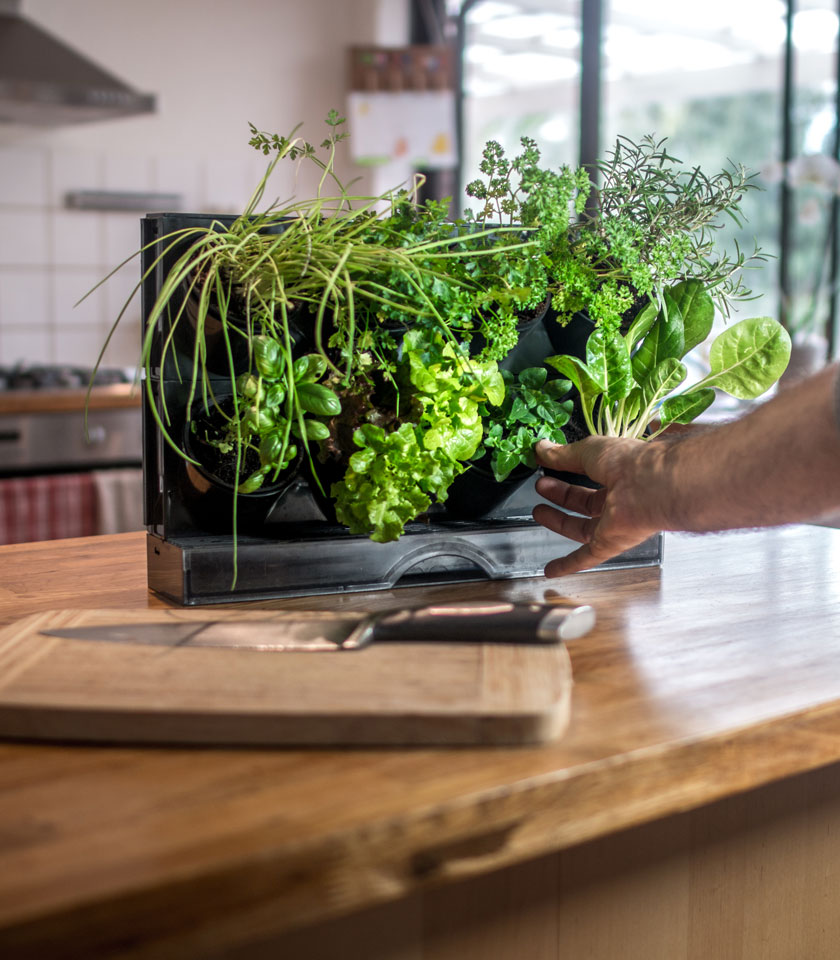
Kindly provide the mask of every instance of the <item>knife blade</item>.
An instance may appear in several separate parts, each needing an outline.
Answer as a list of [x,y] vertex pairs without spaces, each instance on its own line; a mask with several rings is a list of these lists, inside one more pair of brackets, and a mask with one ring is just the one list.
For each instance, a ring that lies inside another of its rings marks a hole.
[[423,642],[553,644],[583,636],[594,626],[595,612],[591,606],[559,607],[538,603],[469,602],[430,605],[357,616],[309,617],[299,619],[234,621],[216,620],[179,622],[121,623],[42,630],[43,634],[67,639],[161,646],[170,648],[207,647],[272,651],[314,652],[359,650],[375,642]]

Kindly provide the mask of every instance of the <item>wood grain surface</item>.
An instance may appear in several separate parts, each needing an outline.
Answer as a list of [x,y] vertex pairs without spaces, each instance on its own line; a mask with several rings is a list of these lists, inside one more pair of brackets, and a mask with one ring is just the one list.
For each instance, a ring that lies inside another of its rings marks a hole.
[[563,644],[375,643],[360,650],[308,652],[156,645],[49,636],[49,631],[64,628],[82,629],[117,624],[130,635],[132,624],[176,627],[207,622],[229,625],[243,638],[268,625],[270,642],[282,642],[286,630],[300,623],[361,622],[362,616],[337,618],[329,612],[172,609],[118,612],[107,610],[54,611],[30,615],[0,630],[0,738],[131,743],[238,745],[458,745],[542,743],[560,736],[569,722],[572,680],[568,654]]
[[[260,608],[356,610],[466,597],[594,604],[599,619],[592,633],[568,644],[575,679],[570,726],[562,741],[538,747],[386,750],[158,749],[9,744],[0,747],[0,954],[37,956],[47,942],[54,956],[206,956],[243,943],[391,902],[608,837],[620,830],[662,820],[840,760],[840,532],[818,526],[703,537],[667,536],[664,567],[594,572],[562,579],[494,582],[260,603]],[[0,619],[7,623],[35,612],[70,606],[149,610],[165,606],[145,590],[143,534],[0,548]]]
[[[16,390],[0,391],[0,416],[8,414],[29,414],[84,411],[86,402],[87,389],[68,389],[50,390]],[[94,388],[88,401],[88,409],[140,408],[142,400],[140,388],[134,388],[132,384],[113,384]]]

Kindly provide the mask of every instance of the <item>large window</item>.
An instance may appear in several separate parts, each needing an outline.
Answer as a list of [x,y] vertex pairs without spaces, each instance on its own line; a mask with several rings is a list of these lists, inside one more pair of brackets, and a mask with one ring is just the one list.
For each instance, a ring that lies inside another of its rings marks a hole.
[[[457,0],[450,7],[461,19],[463,50],[463,176],[470,177],[484,141],[493,138],[512,151],[523,133],[536,138],[550,163],[577,163],[581,156],[581,133],[594,119],[579,107],[598,97],[598,149],[602,155],[618,136],[667,138],[669,150],[686,162],[713,173],[732,161],[754,170],[764,191],[747,195],[743,208],[749,222],[721,237],[722,243],[736,239],[748,251],[756,240],[771,259],[770,266],[747,277],[760,300],[742,309],[781,317],[793,331],[821,335],[828,329],[833,294],[837,294],[835,239],[840,178],[837,174],[837,0],[707,0],[702,7],[665,0]],[[582,30],[584,9],[597,4],[597,70],[582,73],[585,50],[594,43]]]

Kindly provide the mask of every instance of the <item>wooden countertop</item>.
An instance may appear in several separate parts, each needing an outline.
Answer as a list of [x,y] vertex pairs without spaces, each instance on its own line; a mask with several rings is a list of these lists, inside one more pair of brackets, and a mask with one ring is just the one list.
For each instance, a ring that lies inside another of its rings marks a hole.
[[[0,415],[84,411],[87,389],[68,389],[57,390],[16,390],[0,391]],[[141,404],[141,392],[139,387],[135,387],[131,384],[115,384],[93,388],[90,394],[89,409],[139,408]]]
[[[663,568],[599,571],[554,581],[523,580],[290,600],[260,606],[361,609],[382,603],[490,596],[593,603],[600,619],[592,633],[568,644],[576,681],[570,730],[562,742],[537,748],[375,750],[141,749],[5,743],[0,752],[0,955],[126,956],[200,956],[203,944],[220,947],[386,901],[452,878],[470,876],[704,804],[778,779],[840,760],[840,530],[798,526],[774,531],[699,537],[667,536]],[[143,533],[0,548],[0,623],[40,610],[71,606],[134,608],[165,605],[146,592]]]

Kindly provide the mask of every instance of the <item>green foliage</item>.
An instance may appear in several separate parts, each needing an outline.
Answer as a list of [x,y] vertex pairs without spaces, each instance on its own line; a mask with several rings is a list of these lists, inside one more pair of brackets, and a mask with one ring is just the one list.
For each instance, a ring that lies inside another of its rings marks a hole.
[[[716,236],[725,216],[741,226],[741,202],[745,193],[757,188],[752,175],[738,165],[708,177],[699,167],[688,169],[664,148],[665,141],[646,136],[637,143],[620,136],[610,154],[596,166],[602,184],[595,191],[596,203],[573,228],[572,259],[566,267],[566,282],[571,281],[573,296],[570,303],[565,289],[556,292],[557,309],[586,309],[597,321],[615,325],[621,318],[621,304],[630,304],[639,295],[657,299],[667,285],[692,278],[701,282],[725,316],[733,302],[749,299],[750,291],[743,285],[742,268],[764,259],[757,248],[747,257],[735,240],[732,254],[716,249]],[[600,282],[608,286],[606,302],[600,296]]]
[[485,290],[479,304],[483,311],[481,331],[487,345],[482,356],[500,361],[517,343],[516,324],[518,312],[542,304],[547,299],[552,278],[552,255],[556,261],[567,248],[570,217],[583,210],[591,186],[586,172],[563,166],[557,172],[540,167],[541,153],[535,141],[523,136],[521,153],[509,160],[496,140],[487,142],[479,168],[486,178],[473,180],[466,187],[467,195],[484,202],[477,212],[467,210],[465,223],[505,228],[517,225],[532,246],[517,257],[502,251],[488,259],[484,258],[474,264],[473,276]]
[[[136,290],[166,263],[166,276],[148,313],[142,352],[149,406],[165,441],[187,459],[178,442],[183,424],[173,424],[153,363],[179,367],[175,333],[186,323],[194,345],[186,385],[186,417],[214,408],[218,380],[208,371],[206,333],[209,323],[221,329],[234,405],[213,444],[234,454],[238,466],[258,455],[260,465],[238,485],[241,493],[252,492],[284,470],[300,452],[347,466],[343,479],[331,486],[338,517],[350,530],[383,542],[400,536],[406,523],[446,498],[449,486],[473,458],[489,451],[495,476],[501,481],[519,464],[533,465],[533,443],[544,437],[559,443],[572,406],[563,396],[574,383],[590,430],[640,436],[656,410],[664,422],[688,422],[723,388],[738,396],[752,395],[779,374],[784,342],[767,320],[736,325],[712,347],[712,371],[703,383],[672,397],[686,375],[681,357],[710,334],[715,309],[747,295],[738,274],[753,258],[716,253],[712,241],[721,214],[738,220],[740,198],[753,184],[741,167],[709,178],[665,153],[662,140],[620,141],[599,169],[602,185],[596,191],[585,170],[543,168],[539,147],[526,137],[512,159],[492,140],[467,191],[481,206],[453,223],[445,202],[417,200],[419,181],[374,198],[352,193],[335,173],[336,150],[345,137],[343,116],[330,110],[325,138],[318,147],[293,132],[284,137],[250,127],[251,145],[268,159],[267,168],[240,217],[178,231],[155,242],[153,259]],[[583,359],[562,356],[551,359],[564,380],[549,380],[545,368],[534,367],[514,377],[497,368],[518,342],[518,322],[550,299],[562,322],[581,309],[597,323]],[[269,179],[278,162],[312,163],[321,172],[316,192],[309,199],[264,204]],[[233,358],[244,343],[249,359],[247,371]]]
[[641,438],[647,434],[652,420],[659,417],[660,427],[649,436],[654,437],[672,423],[690,423],[713,402],[716,388],[744,400],[760,396],[780,377],[789,360],[791,346],[788,334],[777,321],[765,317],[745,319],[727,328],[710,345],[710,373],[678,395],[670,396],[686,380],[687,370],[681,360],[699,336],[711,329],[711,298],[698,280],[685,280],[664,292],[662,308],[644,311],[624,336],[612,328],[596,327],[588,338],[585,362],[570,356],[549,357],[546,362],[572,381],[579,392],[582,412],[590,433]]
[[411,330],[405,335],[399,377],[405,382],[409,411],[401,424],[390,432],[369,422],[354,432],[354,443],[362,449],[352,453],[344,479],[331,487],[338,519],[354,533],[365,533],[378,543],[396,539],[402,534],[405,523],[427,510],[433,501],[443,503],[453,479],[466,469],[466,462],[474,455],[482,439],[481,405],[502,403],[505,382],[494,361],[478,362],[444,341],[440,334],[429,337],[421,330]]
[[452,459],[442,447],[427,448],[423,442],[422,431],[418,425],[407,422],[389,433],[374,424],[365,424],[356,431],[354,438],[360,448],[350,459],[350,465],[343,479],[332,486],[331,493],[335,501],[337,518],[353,533],[367,535],[376,542],[388,542],[400,537],[406,523],[428,509],[434,498],[442,502],[455,476],[466,468],[464,464]]
[[557,444],[565,444],[565,438],[562,428],[568,422],[573,405],[571,400],[562,400],[573,386],[569,380],[547,380],[547,370],[543,367],[525,369],[515,375],[508,371],[502,371],[505,387],[504,400],[495,408],[486,403],[482,410],[487,426],[482,447],[479,454],[491,451],[490,463],[495,479],[500,482],[506,479],[515,468],[521,465],[534,469],[536,465],[534,447],[537,441],[545,439]]
[[317,354],[303,355],[290,364],[288,355],[277,341],[264,334],[252,338],[255,371],[240,374],[236,379],[234,412],[216,438],[207,437],[207,441],[223,452],[234,454],[240,462],[250,448],[259,454],[260,467],[238,485],[239,493],[253,493],[261,487],[268,476],[273,483],[297,456],[298,448],[294,440],[302,441],[304,445],[326,439],[330,431],[322,418],[338,415],[341,409],[340,400],[332,390],[317,381],[326,372],[326,361]]

